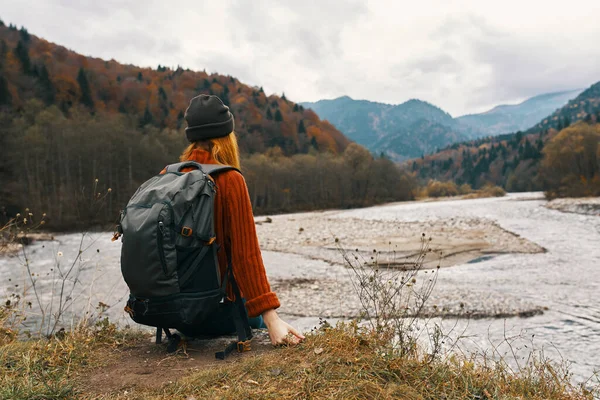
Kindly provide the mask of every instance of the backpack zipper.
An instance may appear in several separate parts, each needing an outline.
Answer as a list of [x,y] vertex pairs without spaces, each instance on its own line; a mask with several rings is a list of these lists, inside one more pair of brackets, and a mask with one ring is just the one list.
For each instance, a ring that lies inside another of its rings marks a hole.
[[164,223],[160,220],[158,224],[157,239],[157,243],[159,256],[163,271],[166,276],[168,276],[168,273],[166,260],[164,252],[164,247],[163,247],[165,231]]

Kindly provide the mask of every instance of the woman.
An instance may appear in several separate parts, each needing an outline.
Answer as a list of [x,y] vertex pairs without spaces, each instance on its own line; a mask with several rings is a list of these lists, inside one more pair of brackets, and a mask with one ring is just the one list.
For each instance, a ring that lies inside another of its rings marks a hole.
[[[304,339],[303,335],[280,318],[275,310],[280,304],[276,294],[270,290],[260,250],[248,190],[243,176],[236,171],[226,171],[216,175],[215,180],[217,188],[214,213],[217,242],[220,246],[218,256],[221,273],[223,277],[228,263],[227,254],[231,255],[231,261],[234,277],[242,293],[252,325],[261,327],[260,315],[267,328],[272,344],[296,344]],[[194,161],[204,164],[224,164],[240,169],[239,151],[234,130],[234,119],[227,106],[216,96],[201,95],[192,99],[185,114],[187,125],[186,136],[191,144],[186,148],[180,158],[181,161]]]

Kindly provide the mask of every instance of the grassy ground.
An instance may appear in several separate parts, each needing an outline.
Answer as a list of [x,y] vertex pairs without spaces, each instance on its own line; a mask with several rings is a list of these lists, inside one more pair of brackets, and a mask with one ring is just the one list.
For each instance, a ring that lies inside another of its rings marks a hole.
[[[372,334],[362,332],[350,323],[308,334],[306,342],[294,348],[270,348],[232,356],[228,362],[213,361],[189,366],[194,359],[200,357],[191,353],[167,356],[163,347],[151,344],[148,334],[119,331],[106,322],[97,326],[59,335],[49,339],[20,341],[8,335],[2,336],[4,341],[0,347],[0,399],[13,399],[266,399],[332,398],[339,399],[593,399],[593,394],[569,384],[564,376],[547,363],[536,364],[519,374],[510,373],[498,363],[487,366],[461,358],[437,359],[432,361],[417,354],[398,356]],[[147,364],[138,374],[123,377],[124,371],[134,368],[123,364],[128,362],[132,365]],[[213,353],[206,351],[208,359]]]

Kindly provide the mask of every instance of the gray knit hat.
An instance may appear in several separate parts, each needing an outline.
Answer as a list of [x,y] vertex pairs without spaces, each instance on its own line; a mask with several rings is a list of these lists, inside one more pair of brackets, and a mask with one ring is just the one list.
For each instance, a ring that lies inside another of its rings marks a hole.
[[190,103],[185,113],[185,118],[188,126],[185,131],[188,141],[193,142],[207,139],[223,137],[234,131],[234,119],[228,107],[224,105],[219,97],[212,95],[200,95],[191,99]]

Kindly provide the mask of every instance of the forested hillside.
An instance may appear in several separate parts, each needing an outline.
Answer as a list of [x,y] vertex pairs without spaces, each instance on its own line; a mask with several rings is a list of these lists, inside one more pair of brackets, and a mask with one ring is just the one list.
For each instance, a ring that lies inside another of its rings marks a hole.
[[[585,154],[600,152],[596,147],[586,148],[583,143],[589,143],[582,132],[587,132],[586,126],[592,126],[600,121],[600,81],[582,92],[579,96],[526,132],[522,132],[455,144],[437,153],[407,162],[407,168],[415,172],[421,180],[435,179],[444,181],[451,180],[459,184],[467,183],[476,188],[481,187],[489,183],[502,186],[511,191],[547,190],[551,178],[544,175],[540,169],[540,162],[546,152],[546,145],[557,136],[560,131],[562,135],[573,135],[582,141],[574,150],[580,152],[581,156],[593,164],[595,159]],[[595,163],[588,172],[582,172],[580,177],[595,178]],[[572,145],[578,141],[562,141]],[[568,179],[574,179],[572,173]]]
[[160,128],[179,129],[185,124],[184,112],[191,98],[201,93],[218,95],[232,110],[236,117],[236,128],[242,150],[249,153],[262,152],[270,147],[278,146],[287,154],[305,153],[312,147],[337,153],[342,152],[349,142],[337,129],[327,122],[323,122],[311,111],[282,97],[266,95],[262,89],[245,85],[233,77],[186,70],[179,68],[174,70],[159,65],[157,69],[143,68],[81,55],[32,35],[25,28],[7,27],[0,23],[0,105],[17,110],[22,109],[27,101],[33,98],[41,100],[46,106],[54,105],[67,114],[74,105],[83,105],[92,113],[123,114],[133,119],[140,128],[148,125]]
[[[236,130],[242,152],[242,168],[247,180],[255,211],[261,213],[328,208],[343,208],[411,198],[414,179],[386,159],[374,159],[368,151],[355,144],[349,146],[350,141],[328,122],[320,120],[315,113],[281,96],[267,96],[262,89],[246,86],[233,77],[159,66],[156,70],[83,56],[29,34],[26,29],[0,24],[0,180],[0,206],[10,215],[30,209],[38,219],[41,213],[47,213],[47,225],[55,229],[82,229],[92,225],[103,226],[115,220],[120,210],[137,187],[169,163],[176,162],[186,144],[183,115],[190,99],[200,93],[217,94],[231,107],[236,119]],[[385,185],[375,184],[381,176],[386,179]]]
[[397,160],[402,160],[427,154],[453,143],[470,138],[462,131],[464,130],[450,115],[439,108],[426,102],[413,99],[399,105],[392,105],[362,100],[355,100],[346,96],[331,100],[323,100],[313,103],[301,103],[307,108],[311,108],[322,118],[331,122],[347,136],[358,143],[365,146],[375,153],[383,153]]

